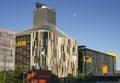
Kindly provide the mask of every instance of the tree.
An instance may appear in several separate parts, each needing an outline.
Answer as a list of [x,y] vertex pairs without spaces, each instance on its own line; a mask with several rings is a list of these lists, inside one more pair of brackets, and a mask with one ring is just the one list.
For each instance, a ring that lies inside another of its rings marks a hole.
[[[15,70],[10,70],[6,71],[5,75],[6,73],[5,78],[5,83],[22,83],[23,78],[22,80],[23,69],[20,67],[16,67]],[[0,83],[3,83],[3,72],[4,71],[0,72]]]
[[3,83],[3,75],[1,71],[0,74],[0,83]]
[[[14,72],[13,70],[8,70],[10,71],[6,71],[5,74],[5,83],[15,83]],[[3,71],[1,71],[0,74],[0,83],[3,83],[3,78],[4,74],[3,76]]]
[[20,67],[16,67],[15,70],[14,75],[15,73],[16,83],[22,83],[23,77],[22,78],[23,74],[23,69]]
[[73,75],[72,74],[68,74],[67,78],[73,78]]
[[91,76],[96,76],[91,72],[86,76],[90,77]]
[[85,77],[83,76],[79,74],[78,74],[76,78],[79,79],[83,79]]
[[8,70],[10,71],[6,71],[6,77],[5,82],[8,83],[15,83],[14,72],[13,70]]
[[19,75],[23,73],[23,69],[20,67],[16,67],[15,70],[15,76],[17,77],[21,76]]
[[74,78],[72,74],[68,74],[67,79],[68,79],[68,83],[73,83],[73,78]]

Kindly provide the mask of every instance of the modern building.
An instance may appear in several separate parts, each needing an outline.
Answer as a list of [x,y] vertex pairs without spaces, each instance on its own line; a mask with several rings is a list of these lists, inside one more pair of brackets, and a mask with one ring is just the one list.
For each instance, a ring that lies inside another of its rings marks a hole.
[[116,68],[116,54],[108,54],[101,52],[90,49],[84,46],[78,46],[78,73],[83,76],[88,76],[92,75],[97,76],[110,75],[114,75]]
[[120,77],[120,70],[116,70],[115,73],[115,75],[119,75]]
[[14,31],[6,30],[1,28],[0,31],[0,71],[5,70],[14,70],[15,68],[15,32]]
[[77,76],[78,68],[78,64],[77,66],[78,60],[78,49],[76,40],[75,40],[68,36],[57,28],[56,25],[56,13],[54,9],[49,8],[45,5],[40,3],[36,3],[37,10],[34,11],[34,20],[33,27],[25,30],[21,32],[17,33],[16,38],[16,56],[15,60],[16,66],[20,66],[24,68],[26,70],[31,70],[34,68],[44,70],[50,70],[52,73],[53,74],[59,77],[66,77],[69,75],[67,74],[72,74],[73,76]]

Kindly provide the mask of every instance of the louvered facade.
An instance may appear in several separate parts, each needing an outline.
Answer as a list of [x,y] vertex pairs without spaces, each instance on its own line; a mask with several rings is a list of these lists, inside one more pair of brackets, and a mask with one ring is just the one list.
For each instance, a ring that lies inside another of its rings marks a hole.
[[78,53],[77,44],[76,40],[73,39],[68,36],[57,28],[56,27],[56,14],[54,10],[46,7],[44,8],[38,8],[34,13],[34,26],[31,28],[18,33],[17,32],[16,39],[16,66],[22,66],[24,69],[29,70],[30,68],[30,71],[33,67],[37,69],[46,70],[50,70],[52,73],[53,74],[59,77],[66,77],[69,75],[67,74],[72,74],[73,76],[77,76],[78,67],[77,62]]

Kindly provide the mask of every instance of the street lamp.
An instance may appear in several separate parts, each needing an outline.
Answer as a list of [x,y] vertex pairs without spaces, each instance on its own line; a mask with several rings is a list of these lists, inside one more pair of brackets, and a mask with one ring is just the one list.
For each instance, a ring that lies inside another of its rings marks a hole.
[[113,68],[113,82],[114,82],[114,55],[112,60],[113,60],[112,62]]
[[[6,71],[6,55],[4,55],[3,62],[4,63],[3,68],[3,83],[5,83]],[[4,37],[3,32],[1,37],[2,39],[2,55],[4,51],[3,47],[5,46],[3,46],[4,44],[3,37],[4,39],[3,35]]]

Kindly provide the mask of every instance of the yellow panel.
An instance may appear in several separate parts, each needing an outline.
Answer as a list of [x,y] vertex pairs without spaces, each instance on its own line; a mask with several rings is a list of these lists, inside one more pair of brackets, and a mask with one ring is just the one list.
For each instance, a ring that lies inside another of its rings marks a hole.
[[17,42],[16,45],[17,46],[21,46],[21,42]]
[[102,67],[102,74],[107,74],[108,72],[108,68],[106,64],[103,64]]
[[114,57],[114,61],[116,64],[117,60],[117,54],[113,53],[109,53],[109,55]]
[[111,56],[117,57],[117,54],[113,53],[109,53],[110,57]]
[[26,46],[26,41],[21,41],[22,46]]

